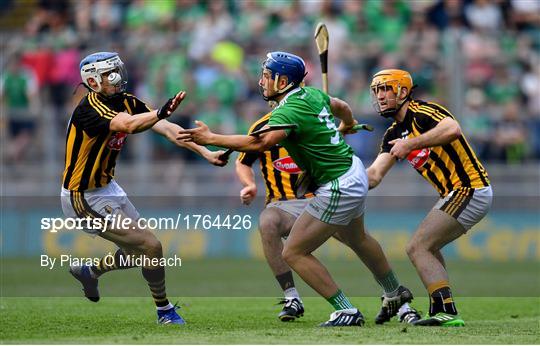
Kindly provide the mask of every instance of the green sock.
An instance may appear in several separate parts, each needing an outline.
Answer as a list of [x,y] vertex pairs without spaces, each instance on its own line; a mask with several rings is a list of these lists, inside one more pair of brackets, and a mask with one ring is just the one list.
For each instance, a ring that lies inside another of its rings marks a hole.
[[377,281],[383,289],[386,294],[396,292],[399,286],[399,282],[397,278],[392,270],[391,270],[381,278],[376,278]]
[[337,289],[339,290],[331,297],[326,300],[337,310],[350,309],[354,308],[354,307],[349,300],[344,294],[341,290]]

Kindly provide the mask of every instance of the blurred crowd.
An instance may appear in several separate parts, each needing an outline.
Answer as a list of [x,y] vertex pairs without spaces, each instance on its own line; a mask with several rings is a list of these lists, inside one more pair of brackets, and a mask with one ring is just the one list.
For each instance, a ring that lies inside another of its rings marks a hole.
[[[179,90],[187,90],[189,96],[172,119],[185,127],[192,127],[194,119],[204,120],[214,131],[226,133],[245,133],[252,122],[270,110],[257,90],[261,63],[267,52],[275,50],[291,51],[305,58],[308,70],[306,84],[320,87],[320,68],[312,34],[318,21],[325,22],[330,33],[330,94],[349,101],[358,120],[374,125],[378,131],[372,134],[356,134],[348,139],[359,156],[369,160],[376,155],[382,133],[389,122],[375,114],[369,94],[370,76],[379,69],[394,67],[410,70],[416,85],[414,98],[435,101],[448,107],[459,120],[467,137],[482,159],[510,163],[539,161],[540,154],[540,0],[420,0],[416,1],[380,0],[89,0],[3,0],[0,6],[2,17],[2,72],[0,80],[2,115],[3,156],[7,164],[39,160],[47,148],[41,145],[43,137],[56,136],[57,155],[63,157],[64,132],[71,112],[86,90],[80,86],[79,62],[85,55],[97,51],[118,51],[129,71],[129,91],[153,106],[158,106]],[[194,158],[153,134],[150,141],[151,157],[158,160],[174,157]],[[123,159],[133,159],[137,154],[129,145]],[[44,121],[52,121],[53,126],[44,127]],[[48,118],[43,116],[45,111],[53,115]]]

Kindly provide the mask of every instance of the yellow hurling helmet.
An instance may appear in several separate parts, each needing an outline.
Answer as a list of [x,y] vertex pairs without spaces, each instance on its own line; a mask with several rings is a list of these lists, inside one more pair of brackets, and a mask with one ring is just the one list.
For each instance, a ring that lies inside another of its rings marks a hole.
[[[386,69],[378,72],[374,75],[370,86],[372,98],[372,101],[379,114],[386,117],[391,116],[399,110],[405,101],[409,99],[413,85],[413,81],[411,75],[407,71],[396,69]],[[396,108],[383,111],[380,110],[377,101],[377,92],[379,88],[385,88],[391,87],[393,92],[396,96]],[[407,97],[401,100],[397,99],[399,97],[402,88],[407,88]]]

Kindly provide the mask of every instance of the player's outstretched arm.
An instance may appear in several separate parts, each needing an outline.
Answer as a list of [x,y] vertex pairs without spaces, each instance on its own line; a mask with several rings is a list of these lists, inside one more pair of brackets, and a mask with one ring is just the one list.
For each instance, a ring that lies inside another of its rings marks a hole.
[[390,149],[390,154],[399,159],[404,159],[410,152],[414,150],[437,146],[448,144],[458,138],[462,135],[461,129],[457,121],[449,117],[446,117],[439,122],[435,127],[428,131],[417,137],[404,139],[396,139],[389,142],[389,144],[394,146]]
[[259,136],[239,135],[222,135],[211,132],[206,124],[201,121],[196,121],[197,128],[187,129],[179,131],[176,138],[178,140],[189,142],[194,142],[201,145],[213,145],[233,149],[233,150],[246,152],[253,151],[265,151],[278,143],[282,140],[287,137],[287,133],[283,130],[278,130],[265,133]]
[[168,121],[164,119],[165,120],[158,121],[152,128],[155,132],[163,136],[176,145],[180,147],[186,148],[198,154],[203,157],[211,163],[218,166],[223,166],[227,164],[227,161],[220,160],[218,157],[224,153],[222,150],[213,152],[209,150],[205,147],[192,142],[185,142],[176,139],[177,132],[184,129],[182,127],[174,123]]
[[119,112],[111,121],[109,127],[111,131],[121,132],[131,134],[142,132],[152,127],[159,119],[157,118],[156,111],[149,112],[133,115],[123,112]]
[[130,134],[142,132],[152,127],[160,120],[169,117],[182,101],[185,97],[186,93],[182,91],[167,101],[160,109],[133,115],[123,112],[118,113],[111,121],[109,126],[110,130],[120,132],[128,133]]
[[387,153],[380,153],[377,157],[373,163],[367,168],[367,172],[369,184],[369,189],[375,188],[381,182],[384,177],[394,164],[396,160],[391,154]]

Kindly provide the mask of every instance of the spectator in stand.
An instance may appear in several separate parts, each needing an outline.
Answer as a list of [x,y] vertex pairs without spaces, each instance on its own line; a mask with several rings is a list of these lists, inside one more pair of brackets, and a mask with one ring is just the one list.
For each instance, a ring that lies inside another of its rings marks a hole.
[[20,56],[16,55],[8,62],[8,66],[5,72],[0,75],[0,102],[1,108],[6,110],[8,133],[8,139],[6,148],[4,148],[8,162],[20,163],[32,147],[32,140],[36,131],[36,126],[38,123],[36,119],[38,106],[39,102],[38,97],[38,85],[36,77],[31,70],[25,68],[20,61]]
[[495,131],[492,138],[494,144],[492,147],[492,158],[506,162],[504,163],[517,164],[523,162],[526,158],[527,152],[526,145],[528,137],[527,132],[527,126],[520,114],[520,109],[517,102],[512,100],[508,102],[504,105],[504,111],[502,119],[497,122],[494,127]]
[[[481,138],[492,127],[462,119],[467,112],[477,113],[477,109],[466,101],[468,91],[472,89],[484,95],[489,108],[483,108],[480,123],[484,124],[497,122],[509,101],[517,99],[524,105],[520,111],[528,130],[529,140],[523,145],[536,161],[540,155],[540,100],[537,96],[540,72],[535,66],[540,66],[540,6],[538,1],[514,0],[497,1],[477,0],[438,0],[410,2],[402,0],[374,1],[285,1],[263,2],[256,1],[142,0],[119,1],[105,0],[42,0],[25,2],[32,12],[23,29],[15,27],[6,42],[0,42],[2,49],[23,51],[22,61],[35,75],[44,112],[56,107],[54,118],[63,119],[72,84],[72,63],[91,50],[112,50],[121,52],[132,73],[130,92],[145,96],[152,104],[171,93],[171,84],[192,90],[183,107],[185,126],[209,93],[215,92],[223,111],[239,115],[244,104],[260,103],[255,77],[260,69],[260,56],[266,52],[266,47],[280,45],[285,49],[305,56],[307,71],[306,84],[321,86],[318,59],[311,38],[316,21],[325,21],[330,32],[330,90],[341,98],[351,100],[359,106],[353,110],[359,118],[370,115],[365,106],[365,96],[355,79],[364,78],[381,69],[396,66],[414,71],[418,85],[417,94],[454,104],[466,132],[478,133]],[[363,147],[360,140],[352,144],[356,152],[367,158],[376,155],[377,148]],[[241,47],[240,68],[232,68],[234,46]],[[498,151],[493,143],[487,143],[485,154]],[[55,68],[51,62],[55,58],[66,61]],[[36,131],[36,135],[54,137],[45,131]],[[229,68],[224,72],[216,66],[216,62]],[[159,150],[152,140],[152,151]],[[126,153],[132,152],[128,143]],[[246,124],[238,118],[237,123]]]

